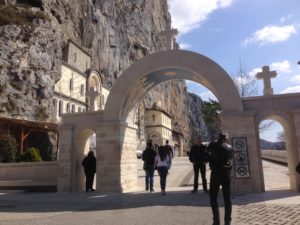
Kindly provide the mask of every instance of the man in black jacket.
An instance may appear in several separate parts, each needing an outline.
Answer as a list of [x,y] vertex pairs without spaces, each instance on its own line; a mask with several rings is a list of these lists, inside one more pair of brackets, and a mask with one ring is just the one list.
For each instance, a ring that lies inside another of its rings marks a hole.
[[231,146],[225,143],[228,137],[227,133],[220,133],[217,141],[210,143],[208,147],[209,155],[209,162],[211,170],[210,187],[210,200],[213,216],[213,225],[220,225],[220,219],[218,203],[217,198],[218,200],[218,194],[220,186],[222,186],[222,190],[224,199],[225,209],[225,225],[230,225],[231,221],[231,215],[232,209],[230,185],[230,172],[232,167],[232,163],[233,151]]
[[84,167],[84,171],[86,178],[86,192],[91,191],[95,191],[93,188],[94,174],[95,176],[96,170],[96,159],[93,151],[89,151],[88,155],[84,158],[82,162],[82,166]]
[[202,142],[201,137],[197,137],[195,141],[195,143],[191,148],[189,155],[189,161],[193,163],[194,175],[194,187],[191,193],[196,193],[198,192],[198,188],[199,170],[200,170],[202,180],[203,190],[206,194],[208,192],[207,188],[206,171],[207,154],[206,150],[206,146],[202,144]]
[[153,146],[151,139],[150,141],[148,141],[146,148],[143,153],[142,156],[142,160],[144,161],[144,165],[143,168],[145,171],[145,190],[147,191],[154,192],[153,186],[154,168],[155,159],[156,153]]

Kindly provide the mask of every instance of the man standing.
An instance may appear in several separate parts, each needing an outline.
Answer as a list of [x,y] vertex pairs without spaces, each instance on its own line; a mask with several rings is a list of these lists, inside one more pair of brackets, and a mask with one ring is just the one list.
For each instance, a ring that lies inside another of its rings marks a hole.
[[174,156],[173,149],[172,148],[169,144],[169,140],[166,140],[166,143],[164,147],[165,150],[168,154],[171,160]]
[[225,133],[220,133],[217,141],[210,143],[208,147],[209,153],[209,162],[211,170],[210,187],[210,202],[212,210],[213,216],[213,225],[220,225],[220,219],[218,203],[217,199],[220,186],[221,184],[224,199],[225,209],[225,225],[230,225],[231,221],[231,215],[232,209],[230,185],[230,172],[232,167],[232,163],[233,151],[231,146],[225,143],[229,136]]
[[144,165],[143,168],[145,171],[145,190],[147,191],[154,192],[153,185],[154,170],[155,170],[154,166],[156,153],[154,149],[152,144],[152,140],[151,140],[149,141],[148,142],[146,148],[143,153],[142,156],[142,160],[144,161]]
[[189,159],[192,164],[193,162],[194,176],[194,187],[191,193],[196,193],[198,192],[198,188],[199,170],[200,170],[202,180],[203,190],[206,194],[208,192],[207,188],[206,171],[206,163],[207,159],[206,146],[202,144],[202,142],[201,137],[197,137],[195,141],[195,143],[191,148],[189,155]]
[[89,151],[88,155],[84,158],[82,162],[82,166],[84,167],[84,171],[86,178],[86,192],[91,191],[95,191],[95,189],[93,189],[93,186],[94,176],[96,172],[96,159],[93,151]]

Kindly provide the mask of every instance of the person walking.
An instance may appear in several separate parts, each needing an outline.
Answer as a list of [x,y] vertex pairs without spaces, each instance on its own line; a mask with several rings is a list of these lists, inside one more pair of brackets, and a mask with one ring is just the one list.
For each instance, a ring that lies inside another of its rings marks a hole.
[[158,153],[155,158],[155,165],[158,171],[160,178],[160,183],[161,191],[162,195],[166,195],[166,179],[168,174],[168,170],[170,165],[170,162],[171,160],[169,155],[165,150],[163,146],[160,146],[159,149]]
[[206,146],[202,144],[202,142],[201,137],[196,137],[195,142],[195,143],[191,148],[190,152],[189,157],[190,162],[193,163],[194,175],[194,187],[191,193],[197,193],[198,191],[199,170],[200,170],[202,182],[203,190],[206,193],[208,193],[207,187],[206,172],[206,163],[208,159],[208,155],[207,153]]
[[88,155],[84,158],[82,162],[82,166],[84,167],[84,171],[86,178],[86,192],[91,191],[95,191],[95,189],[93,189],[94,176],[96,172],[96,159],[93,151],[89,151]]
[[225,133],[220,133],[217,141],[210,143],[208,147],[209,155],[209,162],[211,170],[210,185],[210,189],[209,193],[211,206],[213,215],[213,225],[220,225],[220,217],[218,203],[217,198],[218,200],[218,194],[220,186],[222,186],[222,190],[224,199],[225,209],[225,216],[224,220],[226,225],[230,225],[231,221],[232,205],[231,200],[230,179],[230,175],[232,164],[233,151],[231,146],[225,143],[229,136]]
[[170,144],[169,146],[169,140],[166,140],[164,147],[165,150],[169,156],[170,161],[169,164],[169,168],[167,169],[170,169],[172,164],[172,160],[174,156],[173,149],[171,146]]
[[152,142],[153,141],[148,141],[146,148],[143,153],[142,156],[142,160],[144,161],[144,165],[143,168],[145,171],[145,190],[147,191],[154,192],[153,185],[154,170],[155,170],[154,166],[156,153],[153,147]]

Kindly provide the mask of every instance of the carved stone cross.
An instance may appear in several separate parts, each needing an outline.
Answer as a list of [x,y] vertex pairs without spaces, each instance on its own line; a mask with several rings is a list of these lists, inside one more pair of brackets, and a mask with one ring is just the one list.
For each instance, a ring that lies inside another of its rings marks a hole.
[[165,31],[161,31],[159,34],[160,36],[164,36],[166,39],[166,50],[172,50],[173,48],[173,41],[175,37],[176,36],[177,36],[179,32],[178,31],[177,29],[172,29],[170,25],[168,25],[166,30]]
[[257,73],[256,76],[257,79],[262,79],[264,82],[264,95],[273,95],[273,88],[271,86],[271,78],[275,78],[277,75],[276,71],[270,71],[269,66],[263,66],[262,68],[262,72]]
[[100,96],[100,93],[92,87],[91,87],[89,91],[87,92],[87,96],[89,99],[89,111],[95,111],[96,109],[96,104],[95,102],[97,97]]

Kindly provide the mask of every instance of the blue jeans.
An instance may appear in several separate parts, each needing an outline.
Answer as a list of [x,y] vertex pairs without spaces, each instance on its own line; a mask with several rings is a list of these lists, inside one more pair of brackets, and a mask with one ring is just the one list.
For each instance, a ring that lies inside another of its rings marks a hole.
[[149,167],[148,165],[145,171],[145,181],[146,189],[149,190],[149,184],[150,186],[150,190],[153,189],[153,183],[154,171],[154,165],[152,166],[153,165],[149,165]]
[[161,190],[164,191],[165,191],[166,185],[166,179],[168,172],[168,168],[166,167],[157,167],[158,172],[160,177],[160,182]]

